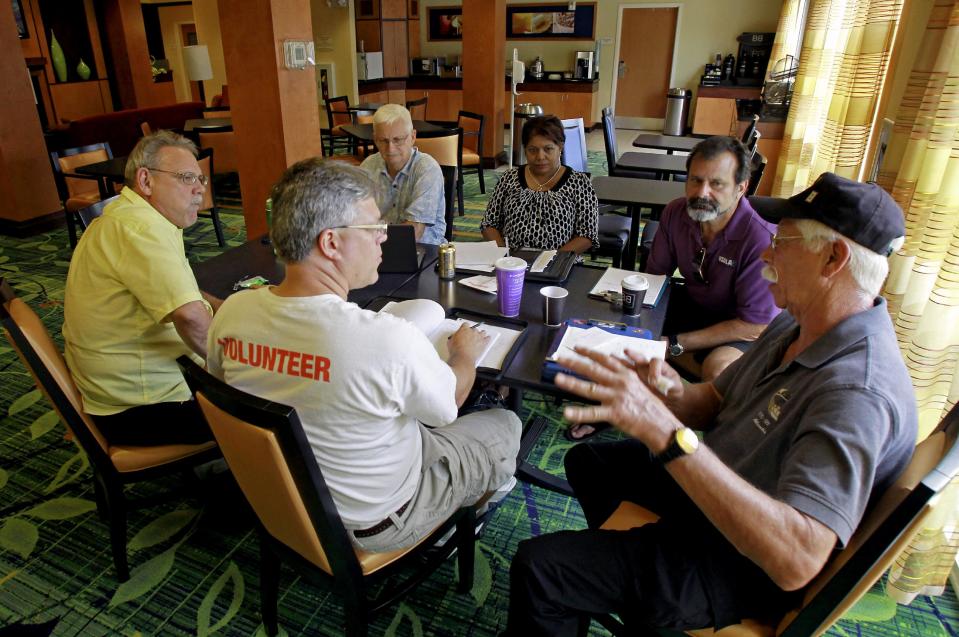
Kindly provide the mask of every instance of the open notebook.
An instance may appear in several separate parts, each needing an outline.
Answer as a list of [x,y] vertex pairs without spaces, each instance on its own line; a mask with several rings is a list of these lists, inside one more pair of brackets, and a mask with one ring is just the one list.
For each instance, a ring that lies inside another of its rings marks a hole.
[[477,364],[478,368],[501,370],[514,345],[523,333],[523,329],[515,326],[496,325],[477,316],[478,320],[456,317],[448,318],[442,306],[435,302],[427,299],[416,299],[399,302],[392,301],[383,306],[380,311],[390,313],[408,320],[418,327],[429,339],[443,360],[447,361],[449,357],[448,338],[464,324],[474,327],[486,333],[491,338]]

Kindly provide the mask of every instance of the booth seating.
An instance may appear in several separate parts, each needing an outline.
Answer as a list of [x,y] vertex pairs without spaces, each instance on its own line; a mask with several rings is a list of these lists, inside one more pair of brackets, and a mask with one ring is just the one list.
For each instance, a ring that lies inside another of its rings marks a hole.
[[128,156],[144,133],[141,126],[145,122],[151,130],[168,129],[181,132],[187,119],[203,118],[204,106],[202,102],[185,102],[150,108],[122,110],[78,119],[71,122],[59,132],[51,148],[52,150],[83,146],[107,141],[116,156]]

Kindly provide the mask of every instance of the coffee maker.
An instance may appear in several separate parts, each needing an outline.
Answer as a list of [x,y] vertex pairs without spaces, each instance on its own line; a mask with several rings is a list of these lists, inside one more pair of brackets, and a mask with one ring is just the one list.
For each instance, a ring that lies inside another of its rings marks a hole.
[[577,51],[576,54],[574,70],[574,78],[588,80],[593,78],[594,51]]

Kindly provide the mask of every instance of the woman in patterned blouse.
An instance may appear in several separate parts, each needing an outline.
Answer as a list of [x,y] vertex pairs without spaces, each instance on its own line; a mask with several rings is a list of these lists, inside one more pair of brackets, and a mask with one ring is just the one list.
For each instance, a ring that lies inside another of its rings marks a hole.
[[501,176],[489,201],[481,227],[485,240],[494,240],[500,245],[507,245],[544,250],[553,249],[580,253],[598,246],[597,234],[598,200],[587,175],[573,170],[560,162],[565,139],[565,134],[560,120],[553,115],[528,119],[522,130],[522,140],[527,160],[526,166],[513,168]]

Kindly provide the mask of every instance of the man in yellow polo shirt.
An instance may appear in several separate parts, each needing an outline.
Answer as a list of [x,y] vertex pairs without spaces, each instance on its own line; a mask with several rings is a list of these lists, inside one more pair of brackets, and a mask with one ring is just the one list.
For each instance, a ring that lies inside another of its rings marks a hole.
[[206,355],[206,335],[213,311],[221,301],[200,291],[185,256],[182,229],[194,224],[207,181],[196,160],[197,150],[192,141],[165,130],[142,138],[129,156],[125,169],[126,185],[119,196],[83,234],[71,261],[66,286],[63,332],[66,345],[66,359],[82,396],[84,407],[111,444],[146,445],[201,442],[213,438],[174,360],[185,353],[202,362]]

